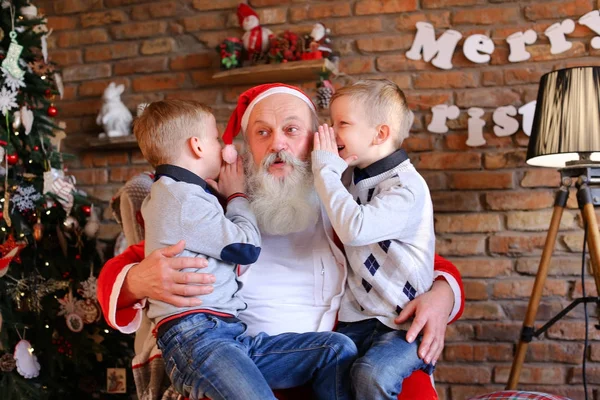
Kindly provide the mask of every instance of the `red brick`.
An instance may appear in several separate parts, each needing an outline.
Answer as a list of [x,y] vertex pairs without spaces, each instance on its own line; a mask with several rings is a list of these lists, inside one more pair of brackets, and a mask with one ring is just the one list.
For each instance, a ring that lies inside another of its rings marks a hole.
[[471,72],[466,72],[458,71],[456,72],[433,73],[423,72],[418,74],[415,79],[414,86],[415,89],[438,89],[461,88],[465,88],[478,87],[477,79],[475,73]]
[[543,249],[546,235],[498,235],[489,238],[489,249],[491,253],[506,254],[511,254],[516,255],[534,253],[532,252],[540,253],[539,250]]
[[494,386],[490,385],[481,386],[477,385],[470,385],[466,386],[460,385],[454,385],[450,387],[451,399],[470,399],[481,395],[488,394],[494,392],[503,390],[505,386],[497,385]]
[[429,151],[433,149],[433,139],[431,135],[423,136],[419,136],[411,135],[403,141],[402,147],[408,152],[412,152]]
[[209,49],[213,49],[223,41],[227,37],[239,37],[240,35],[239,29],[232,29],[232,30],[208,32],[195,33],[194,36]]
[[[262,7],[266,6],[283,5],[291,3],[291,1],[289,0],[251,0],[250,3],[253,7]],[[296,2],[298,1],[293,1]]]
[[82,64],[82,57],[81,50],[77,49],[71,50],[53,50],[50,54],[50,59],[58,65],[63,67],[73,65]]
[[360,74],[368,73],[373,71],[374,65],[372,57],[356,57],[352,58],[347,58],[340,60],[340,64],[339,66],[340,70],[349,75]]
[[450,28],[450,11],[444,11],[442,12],[431,12],[409,13],[403,14],[395,19],[397,29],[401,31],[405,30],[410,31],[416,31],[416,22],[429,22],[438,29]]
[[148,172],[148,167],[144,165],[142,166],[131,166],[115,167],[111,168],[110,173],[110,182],[125,182],[134,176],[144,172]]
[[186,32],[192,32],[204,30],[211,30],[222,29],[225,24],[225,15],[218,13],[211,13],[207,14],[201,14],[188,17],[184,18],[181,22]]
[[436,382],[442,382],[455,384],[462,383],[474,383],[479,384],[491,382],[491,367],[481,366],[483,365],[475,366],[469,366],[447,365],[441,364],[436,367],[435,377],[436,375]]
[[104,0],[105,6],[106,8],[113,7],[118,7],[128,5],[136,4],[141,3],[148,2],[151,0]]
[[440,104],[444,104],[448,102],[452,99],[452,94],[449,92],[437,92],[433,93],[429,92],[419,92],[416,91],[412,92],[405,93],[406,97],[409,107],[413,110],[423,110],[430,111],[431,107]]
[[201,102],[205,104],[211,104],[216,103],[219,96],[220,90],[216,89],[193,89],[195,90],[168,93],[165,97],[168,99],[182,99],[193,100]]
[[583,230],[573,233],[569,233],[562,235],[562,240],[567,248],[568,251],[572,252],[576,252],[578,253],[582,251],[583,247],[583,240],[584,236],[583,234]]
[[514,181],[513,172],[454,172],[449,174],[449,186],[453,189],[504,189],[510,189],[514,187],[513,179]]
[[553,206],[554,200],[554,196],[552,192],[548,191],[538,191],[531,190],[527,191],[494,192],[486,193],[485,198],[488,210],[531,210],[547,208]]
[[210,67],[212,64],[213,55],[208,53],[197,53],[185,55],[177,56],[171,59],[170,64],[170,69],[175,70],[186,70],[193,69]]
[[464,292],[467,300],[486,300],[489,298],[488,291],[488,286],[486,282],[480,280],[476,281],[468,280],[463,280]]
[[401,35],[396,33],[395,35],[379,36],[357,39],[356,44],[359,50],[363,52],[378,52],[400,50],[406,50],[410,48],[414,39],[413,35]]
[[104,29],[97,28],[88,30],[81,31],[59,32],[55,33],[56,37],[57,46],[62,48],[69,47],[79,47],[85,45],[104,43],[109,41],[109,37],[107,33]]
[[154,91],[172,89],[182,88],[186,79],[186,75],[183,73],[175,73],[173,74],[150,75],[136,78],[133,79],[132,86],[134,91],[137,92]]
[[[566,372],[564,367],[554,366],[526,366],[528,365],[522,367],[519,383],[522,384],[529,384],[533,383],[550,385],[554,385],[565,382]],[[498,366],[494,368],[494,383],[507,383],[510,370],[510,366]]]
[[502,310],[502,308],[499,304],[490,302],[481,302],[467,302],[465,305],[463,314],[462,318],[465,320],[501,320],[506,318]]
[[468,153],[452,153],[432,152],[430,153],[424,153],[419,155],[417,166],[418,170],[445,170],[468,169],[479,169],[481,166],[481,154],[472,152]]
[[146,22],[139,22],[121,25],[111,28],[114,38],[119,40],[123,39],[142,38],[163,35],[166,31],[166,22],[162,21],[150,21]]
[[164,99],[164,94],[161,92],[142,92],[144,93],[130,94],[125,94],[121,96],[121,98],[126,107],[132,110],[136,110],[140,103],[149,103],[160,100]]
[[387,14],[385,13],[398,13],[418,10],[417,9],[417,0],[361,0],[356,3],[355,10],[355,15]]
[[496,232],[502,230],[502,221],[500,215],[494,214],[437,214],[435,217],[435,231],[438,233],[469,233],[492,232]]
[[522,167],[526,166],[525,162],[526,156],[526,150],[517,150],[515,151],[511,151],[499,153],[486,153],[484,157],[484,167],[487,169],[493,169],[516,168]]
[[168,69],[166,57],[154,57],[150,58],[139,58],[120,61],[114,64],[114,74],[119,75],[128,75],[140,73],[144,73],[164,71]]
[[520,101],[520,94],[514,90],[508,89],[496,89],[492,91],[488,89],[472,89],[470,90],[461,91],[456,93],[456,105],[460,108],[483,107],[495,108],[502,105],[513,105],[517,106]]
[[106,45],[89,47],[85,47],[85,58],[86,62],[92,62],[112,60],[126,58],[132,58],[138,56],[138,44],[135,42],[125,42],[121,43],[115,43]]
[[[534,283],[532,279],[520,279],[518,280],[505,280],[499,281],[494,284],[492,293],[494,298],[501,299],[506,299],[529,298],[532,292],[533,284]],[[544,286],[543,296],[566,296],[569,289],[569,283],[561,279],[547,279]]]
[[330,2],[326,4],[308,5],[291,8],[290,11],[290,20],[293,22],[298,22],[308,20],[329,18],[332,17],[343,17],[350,16],[351,12],[350,4],[347,2],[338,2],[332,3]]
[[82,27],[86,28],[91,27],[108,25],[116,23],[121,23],[127,21],[127,16],[125,12],[121,10],[109,10],[105,11],[88,13],[81,15],[81,23]]
[[147,40],[143,42],[140,51],[143,55],[152,55],[172,52],[175,48],[176,44],[174,39],[170,37],[162,37],[164,38],[159,38]]
[[93,185],[104,184],[108,183],[108,174],[106,169],[87,169],[85,170],[70,170],[69,173],[75,177],[79,185]]
[[[581,261],[580,257],[570,258],[553,256],[551,259],[548,274],[550,276],[560,276],[571,275],[576,276],[581,274]],[[520,257],[517,262],[516,270],[521,274],[536,275],[538,271],[540,263],[540,257],[530,258]],[[589,275],[589,264],[586,269]]]
[[[236,8],[239,3],[239,0],[222,0],[218,1],[208,0],[193,0],[192,6],[196,9],[202,11],[214,10],[219,9],[232,9]],[[272,5],[270,4],[262,4],[260,5],[256,4],[255,5],[256,1],[252,1],[252,6],[260,7],[266,5]]]
[[483,71],[481,77],[481,82],[482,82],[484,86],[499,86],[504,85],[504,77],[502,71],[492,70],[488,71]]
[[592,11],[594,7],[591,0],[560,0],[562,1],[546,2],[528,5],[524,9],[524,14],[527,19],[534,21],[549,19],[559,19],[567,17],[579,17],[590,11]]
[[102,0],[54,0],[53,4],[55,13],[60,15],[74,13],[83,12],[91,10],[96,10],[102,8]]
[[522,179],[520,183],[522,187],[553,187],[558,188],[560,181],[560,175],[557,170],[552,169],[548,168],[537,168],[526,171],[524,178]]
[[66,68],[62,71],[63,79],[66,82],[70,82],[84,80],[88,80],[107,77],[111,76],[111,66],[108,64],[97,64],[87,65],[83,64],[85,65],[74,66]]
[[485,3],[485,0],[422,0],[422,8],[442,8],[460,6],[464,6],[477,5]]
[[475,327],[475,336],[478,340],[506,342],[514,343],[518,339],[522,326],[522,322],[487,322],[489,323],[477,324]]
[[85,82],[82,82],[79,87],[79,96],[84,97],[96,97],[101,96],[106,88],[111,82],[115,82],[116,85],[123,84],[127,89],[129,86],[129,79],[123,78],[116,78],[112,77],[112,78],[104,80],[97,80]]
[[[466,144],[468,134],[447,134],[445,138],[445,145],[448,150],[457,150],[470,151],[474,149]],[[486,144],[479,148],[506,148],[513,147],[513,143],[511,137],[497,137],[496,135],[488,133],[484,133],[484,139],[486,140]],[[462,129],[453,127],[455,122],[451,120],[447,122],[450,129]],[[462,125],[461,120],[455,125]],[[487,117],[483,116],[484,120]],[[465,117],[458,117],[460,119]]]
[[[532,231],[548,231],[552,214],[552,210],[543,210],[541,211],[521,211],[509,213],[507,217],[507,228],[511,230]],[[576,218],[576,214],[568,211],[563,214],[560,225],[560,230],[573,229],[577,227]]]
[[513,263],[511,259],[489,259],[477,258],[473,259],[458,258],[450,260],[455,264],[464,279],[470,277],[477,278],[494,278],[494,277],[511,275],[513,271]]
[[76,17],[62,16],[48,16],[47,19],[47,26],[57,32],[64,30],[70,30],[75,29],[78,25],[78,20]]
[[538,84],[542,75],[547,72],[536,68],[530,67],[531,68],[526,68],[504,69],[504,78],[507,85],[511,85],[529,83],[533,83]]
[[333,21],[331,30],[336,36],[345,35],[354,35],[364,33],[374,33],[382,31],[382,23],[381,18],[373,17],[375,18],[366,18],[354,19],[346,18]]
[[[548,338],[562,340],[572,340],[583,341],[585,336],[585,326],[583,321],[569,320],[561,320],[551,327],[549,329],[546,334]],[[600,340],[600,331],[597,330],[590,327],[589,332],[589,340]],[[591,319],[590,323],[595,323]]]
[[146,4],[134,7],[131,12],[132,19],[137,20],[142,20],[155,19],[166,18],[175,16],[180,12],[179,7],[176,1],[162,1],[158,3]]
[[395,54],[393,55],[388,55],[377,57],[377,70],[382,72],[405,71],[411,71],[434,70],[435,68],[431,64],[426,62],[422,60],[418,61],[408,60],[405,55],[401,54]]
[[433,204],[435,212],[462,211],[478,211],[481,209],[480,198],[479,194],[472,192],[459,192],[454,191],[450,192],[436,192],[431,194]]
[[547,362],[556,361],[561,363],[578,364],[581,362],[584,346],[582,343],[567,343],[545,342],[531,342],[528,347],[527,357],[526,362]]
[[433,191],[447,189],[446,180],[446,176],[438,171],[433,172],[423,171],[422,170],[421,174],[425,180],[430,190]]
[[438,237],[436,241],[436,252],[441,255],[446,256],[457,256],[480,255],[485,252],[485,237],[479,236],[453,236],[451,237]]
[[467,24],[484,25],[490,25],[495,24],[495,25],[512,23],[518,21],[520,16],[520,8],[515,6],[516,7],[491,7],[475,9],[469,8],[470,9],[459,10],[455,11],[452,19],[453,25]]
[[212,76],[214,73],[214,71],[208,70],[198,70],[196,71],[192,71],[191,75],[193,83],[198,86],[207,86],[214,85],[214,82],[212,80]]

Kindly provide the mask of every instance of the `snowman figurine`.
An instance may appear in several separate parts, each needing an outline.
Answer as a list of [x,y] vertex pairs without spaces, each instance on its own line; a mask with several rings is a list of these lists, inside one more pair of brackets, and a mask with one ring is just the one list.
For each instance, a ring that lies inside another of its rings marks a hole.
[[242,3],[238,5],[237,14],[240,26],[244,29],[245,32],[242,38],[243,44],[248,56],[249,61],[250,60],[254,59],[255,55],[259,55],[267,51],[269,44],[269,36],[272,35],[272,31],[266,28],[260,26],[258,15],[253,9],[246,4]]

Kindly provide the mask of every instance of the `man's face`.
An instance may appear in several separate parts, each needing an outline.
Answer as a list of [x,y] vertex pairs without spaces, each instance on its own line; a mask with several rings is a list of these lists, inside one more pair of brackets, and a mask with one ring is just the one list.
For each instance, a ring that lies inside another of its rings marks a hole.
[[[258,103],[251,112],[246,131],[247,144],[255,162],[258,166],[268,154],[286,151],[302,161],[307,160],[310,153],[311,143],[313,137],[311,111],[305,102],[294,96],[287,94],[276,94],[268,97]],[[273,176],[281,178],[288,176],[293,171],[293,166],[278,159],[266,171]]]

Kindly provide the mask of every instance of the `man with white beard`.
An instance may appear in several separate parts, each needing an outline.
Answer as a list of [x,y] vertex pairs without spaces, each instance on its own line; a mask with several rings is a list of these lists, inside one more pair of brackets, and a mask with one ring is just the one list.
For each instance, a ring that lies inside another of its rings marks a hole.
[[[281,84],[259,85],[243,93],[223,135],[225,160],[234,160],[235,153],[230,145],[237,134],[242,133],[248,147],[245,162],[248,179],[248,193],[262,233],[262,249],[260,259],[253,266],[239,266],[240,294],[249,307],[238,316],[248,327],[248,334],[254,334],[263,331],[269,334],[288,332],[326,331],[334,328],[346,277],[346,260],[338,245],[331,225],[320,205],[313,186],[309,160],[313,135],[318,125],[316,110],[310,99],[297,88]],[[109,324],[124,333],[136,332],[142,323],[145,298],[161,300],[177,306],[193,306],[201,304],[201,295],[211,292],[214,278],[205,274],[179,272],[184,268],[202,268],[206,261],[196,258],[188,259],[175,257],[183,248],[183,243],[154,252],[143,260],[143,244],[131,247],[123,254],[107,262],[100,275],[98,285],[98,298]],[[398,323],[415,316],[407,335],[409,341],[415,340],[419,333],[423,334],[418,354],[428,362],[436,362],[442,350],[446,324],[460,316],[464,300],[459,274],[453,264],[436,257],[436,281],[430,291],[412,301],[398,316]],[[423,385],[432,385],[425,374],[416,373],[406,381],[400,399],[417,398],[404,395],[416,390],[419,399],[437,399],[434,391],[427,392]],[[157,360],[158,352],[153,349],[153,337],[139,334],[135,341],[144,343],[136,349],[135,365],[144,365],[150,359]]]

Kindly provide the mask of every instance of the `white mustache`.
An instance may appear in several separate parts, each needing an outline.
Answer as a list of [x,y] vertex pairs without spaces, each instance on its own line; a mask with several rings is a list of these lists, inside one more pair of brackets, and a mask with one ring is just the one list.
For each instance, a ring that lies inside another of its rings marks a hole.
[[283,150],[278,152],[273,153],[269,153],[263,160],[261,164],[264,169],[268,168],[278,159],[282,161],[287,164],[289,164],[294,167],[300,167],[305,165],[305,162],[300,160],[292,154]]

